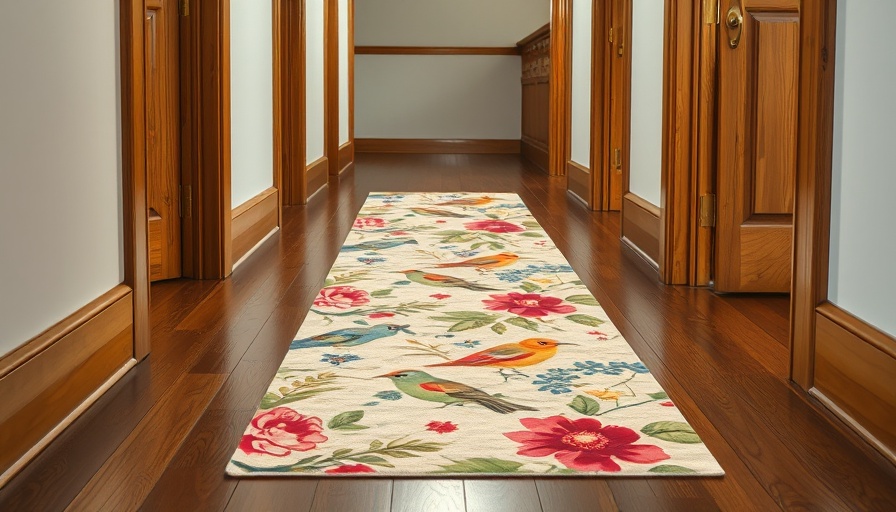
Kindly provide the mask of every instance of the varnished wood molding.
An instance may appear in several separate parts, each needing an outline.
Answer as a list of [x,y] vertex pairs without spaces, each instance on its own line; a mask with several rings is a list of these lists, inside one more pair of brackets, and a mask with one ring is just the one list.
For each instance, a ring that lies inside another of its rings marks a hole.
[[592,193],[591,189],[592,181],[591,171],[585,166],[571,160],[567,162],[566,170],[567,168],[568,191],[588,206],[591,207],[591,201]]
[[892,421],[896,416],[896,395],[893,391],[893,380],[896,375],[896,339],[829,302],[825,302],[816,309],[816,334],[814,372],[814,388],[810,391],[836,414],[896,464],[896,424]]
[[0,374],[0,452],[0,486],[39,451],[37,447],[44,446],[61,431],[61,425],[72,420],[73,413],[80,411],[85,400],[97,398],[96,392],[101,388],[126,365],[133,361],[134,353],[133,335],[134,317],[132,290],[128,286],[119,285],[77,311],[2,359]]
[[520,56],[519,48],[515,47],[435,47],[413,46],[354,46],[355,55],[503,55]]
[[408,153],[431,154],[460,154],[464,153],[507,154],[520,154],[520,140],[492,139],[355,139],[355,151],[363,153]]
[[338,163],[337,168],[340,175],[354,167],[354,158],[355,146],[354,141],[350,140],[339,147],[338,154]]
[[520,152],[523,157],[531,162],[537,167],[543,171],[547,172],[549,163],[548,150],[546,145],[535,141],[524,138],[521,141],[521,148]]
[[306,201],[313,195],[327,184],[329,162],[326,157],[322,157],[311,163],[306,165],[306,188],[307,194]]
[[278,227],[279,207],[279,191],[274,188],[269,188],[233,210],[232,217],[233,254],[232,258],[234,262],[240,261],[260,242],[270,233]]
[[522,48],[528,45],[532,42],[538,40],[547,36],[551,33],[551,23],[548,23],[538,29],[528,36],[516,43],[518,48]]
[[633,193],[628,193],[623,196],[622,219],[622,237],[625,242],[648,258],[653,266],[658,269],[658,265],[660,250],[660,233],[661,229],[660,218],[660,208]]
[[565,175],[565,165],[569,157],[570,143],[569,139],[571,94],[570,95],[572,12],[572,0],[552,0],[551,22],[550,93],[548,155],[549,153],[549,175]]

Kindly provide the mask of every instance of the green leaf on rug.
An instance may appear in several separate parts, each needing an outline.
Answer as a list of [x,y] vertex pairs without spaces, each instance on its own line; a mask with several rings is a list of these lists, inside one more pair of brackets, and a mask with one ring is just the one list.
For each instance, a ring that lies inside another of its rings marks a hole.
[[385,297],[390,295],[392,291],[392,289],[385,289],[381,290],[377,290],[370,293],[371,297]]
[[697,444],[703,442],[689,424],[683,422],[665,421],[660,421],[649,424],[642,428],[641,432],[649,436],[671,442],[689,444]]
[[468,330],[480,328],[485,326],[492,322],[489,321],[479,320],[467,320],[456,323],[447,332],[460,332]]
[[478,242],[473,244],[472,243],[471,250],[475,250],[478,249],[483,246],[489,244],[486,242]]
[[334,430],[357,430],[369,428],[368,427],[356,424],[364,417],[364,411],[357,410],[359,411],[350,411],[338,414],[328,422],[327,427]]
[[651,473],[662,474],[696,474],[697,471],[686,467],[675,465],[661,465],[659,466],[655,466],[647,471]]
[[520,236],[535,238],[543,238],[544,236],[543,234],[531,231],[527,231],[520,233]]
[[669,398],[667,394],[668,393],[660,391],[662,392],[653,393],[649,393],[648,396],[655,400],[661,400]]
[[269,392],[263,396],[260,406],[261,409],[267,409],[271,408],[271,405],[281,400],[281,396],[276,394],[277,393]]
[[599,304],[593,296],[586,294],[580,295],[574,295],[566,298],[565,300],[571,303],[590,306],[599,306]]
[[353,449],[347,448],[343,448],[345,449],[341,449],[335,450],[332,454],[332,458],[337,459],[335,458],[340,458],[351,453]]
[[324,287],[328,287],[331,286],[336,283],[336,280],[331,278],[327,278],[324,283]]
[[370,450],[372,451],[377,450],[383,446],[382,442],[378,440],[375,440],[370,443]]
[[602,325],[604,321],[589,315],[579,314],[575,314],[566,316],[566,320],[567,319],[576,323],[588,326],[595,327]]
[[404,280],[402,281],[398,281],[391,284],[399,286],[404,286],[412,284],[412,282],[410,281]]
[[502,323],[499,322],[493,325],[492,324],[491,330],[500,335],[504,334],[507,330],[507,327]]
[[395,465],[390,464],[387,460],[381,457],[373,455],[360,455],[362,456],[350,457],[349,456],[349,460],[356,462],[367,464],[375,465],[384,467],[393,468]]
[[521,288],[528,293],[530,293],[541,290],[541,287],[535,284],[528,281],[524,281],[520,286],[520,288]]
[[505,322],[515,326],[529,330],[539,332],[538,324],[530,320],[518,316],[505,320]]
[[494,458],[471,458],[463,460],[452,460],[453,464],[441,465],[443,469],[437,473],[517,473],[524,464],[522,463]]
[[369,325],[368,322],[367,322],[363,320],[356,320],[352,322],[359,325]]
[[528,220],[522,222],[522,225],[528,228],[541,228],[540,224],[536,221]]
[[600,405],[598,401],[592,398],[581,395],[577,395],[568,405],[569,407],[583,415],[592,416],[596,414],[600,411]]

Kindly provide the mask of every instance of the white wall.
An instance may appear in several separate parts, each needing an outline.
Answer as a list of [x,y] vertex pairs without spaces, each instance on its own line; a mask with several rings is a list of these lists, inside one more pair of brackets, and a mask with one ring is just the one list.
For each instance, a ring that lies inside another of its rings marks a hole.
[[592,0],[573,0],[572,29],[572,57],[571,112],[571,160],[585,167],[590,169],[591,107],[592,33]]
[[273,102],[272,9],[271,2],[252,0],[231,0],[231,125],[232,169],[231,173],[232,207],[237,207],[263,191],[273,186]]
[[[348,0],[338,0],[339,10],[339,125],[339,146],[349,141],[350,137],[349,124],[349,89],[348,60],[349,50],[348,46],[349,40],[348,36],[349,26],[348,22],[349,10],[349,5]],[[361,3],[367,3],[362,0]]]
[[324,98],[325,75],[324,70],[324,4],[325,0],[306,0],[306,7],[306,163],[312,163],[325,155],[324,140],[324,115],[325,111]]
[[119,112],[118,1],[112,0],[85,0],[74,2],[42,1],[5,2],[0,22],[0,355],[9,352],[123,281],[121,218],[121,169]]
[[[457,56],[357,55],[355,67],[355,134],[357,138],[450,138],[473,139],[519,139],[521,99],[519,56]],[[550,21],[550,0],[377,0],[357,0],[356,4],[355,31],[356,45],[401,46],[484,46],[509,47]]]
[[896,4],[889,0],[842,1],[838,3],[835,100],[835,127],[833,161],[829,298],[835,304],[892,335],[896,335],[896,228],[896,215],[891,202],[896,186],[892,149],[896,134],[896,103],[893,99],[892,85],[896,78],[896,54],[881,50],[880,34],[888,33],[889,23],[896,15]]
[[550,21],[550,0],[356,0],[356,44],[362,46],[510,46]]
[[486,139],[519,139],[521,118],[520,58],[511,56],[426,56],[363,55],[356,58],[356,138],[437,138]]
[[661,202],[662,128],[663,59],[664,23],[664,0],[633,0],[632,49],[630,160],[629,191],[658,206]]

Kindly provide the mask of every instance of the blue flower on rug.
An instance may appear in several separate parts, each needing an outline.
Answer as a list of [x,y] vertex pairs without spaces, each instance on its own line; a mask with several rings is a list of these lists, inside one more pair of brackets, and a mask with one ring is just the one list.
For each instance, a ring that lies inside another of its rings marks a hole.
[[473,348],[481,344],[481,342],[476,340],[466,340],[462,342],[453,343],[453,345],[464,348]]
[[454,254],[459,257],[471,257],[476,255],[480,253],[477,251],[468,250],[466,251],[454,251]]
[[369,265],[386,261],[386,259],[381,257],[361,257],[357,258],[357,260],[362,263]]
[[330,354],[326,353],[328,354],[323,354],[323,358],[319,361],[329,363],[335,366],[340,366],[341,364],[359,360],[363,359],[359,356],[351,354]]
[[574,363],[575,370],[589,376],[597,374],[614,375],[619,375],[627,371],[631,371],[639,374],[650,373],[643,363],[639,362],[630,363],[626,362],[619,362],[615,361],[608,364],[587,361]]
[[541,265],[535,265],[531,264],[521,269],[513,269],[498,271],[494,273],[501,281],[510,282],[519,282],[527,278],[537,274],[552,274],[573,272],[572,266],[566,265],[553,265],[549,264]]
[[381,391],[374,394],[375,397],[385,400],[391,401],[395,401],[400,400],[402,396],[401,392],[397,391]]
[[561,394],[571,392],[571,382],[581,377],[573,373],[573,370],[554,368],[556,369],[550,369],[544,374],[537,374],[538,380],[533,381],[532,384],[541,386],[537,389],[540,391],[549,391],[553,394]]

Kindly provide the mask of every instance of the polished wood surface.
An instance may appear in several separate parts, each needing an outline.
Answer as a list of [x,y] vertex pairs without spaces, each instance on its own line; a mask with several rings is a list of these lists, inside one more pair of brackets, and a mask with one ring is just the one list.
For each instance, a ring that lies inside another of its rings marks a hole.
[[[716,245],[715,266],[715,289],[725,292],[790,292],[793,215],[793,180],[796,162],[798,78],[800,57],[799,40],[800,1],[794,0],[759,1],[747,0],[738,4],[744,9],[739,46],[735,50],[728,46],[736,31],[722,27],[719,36],[719,87],[718,91],[719,119]],[[768,258],[769,249],[776,255]]]
[[179,64],[180,51],[179,36],[179,14],[176,0],[151,0],[146,2],[144,30],[144,57],[145,79],[147,204],[150,220],[149,250],[151,255],[150,268],[150,280],[157,280],[181,277],[181,206],[180,87]]
[[567,188],[569,192],[573,194],[587,206],[591,209],[592,191],[593,179],[589,168],[571,160],[567,162]]
[[247,255],[253,248],[279,225],[279,210],[280,202],[278,190],[274,188],[269,188],[233,210],[232,220],[233,252],[233,261],[237,262]]
[[282,134],[281,173],[281,191],[283,206],[305,204],[307,198],[305,175],[306,168],[305,71],[306,60],[305,13],[305,1],[280,0],[280,69],[282,106],[281,123]]
[[550,87],[551,49],[550,23],[518,43],[521,57],[521,154],[547,173],[550,163],[549,159]]
[[550,89],[548,135],[548,151],[549,159],[548,174],[553,175],[565,175],[565,165],[569,158],[570,144],[571,76],[572,18],[572,0],[551,0],[551,16],[549,84]]
[[355,46],[354,49],[355,54],[362,55],[501,55],[520,56],[519,48],[515,47],[456,47],[434,46]]
[[350,140],[340,146],[338,152],[338,163],[337,168],[339,169],[338,174],[341,174],[351,169],[354,163],[355,144],[353,140]]
[[306,201],[323,187],[327,185],[329,162],[326,156],[306,165],[305,178],[306,183],[305,188],[307,194]]
[[338,175],[342,169],[338,166],[339,160],[339,125],[340,121],[339,80],[339,0],[323,0],[324,8],[324,102],[324,150],[329,164],[328,173],[332,175]]
[[360,153],[419,153],[442,154],[467,154],[478,153],[511,154],[520,153],[520,140],[488,139],[384,139],[360,138],[355,140],[355,152]]
[[[735,296],[718,296],[705,289],[664,286],[642,270],[619,241],[620,214],[611,212],[592,212],[566,193],[565,179],[548,177],[515,155],[407,155],[359,154],[355,169],[313,197],[307,206],[284,209],[284,226],[225,281],[174,280],[153,284],[153,354],[129,373],[0,492],[0,510],[63,510],[77,498],[79,504],[115,503],[113,510],[321,510],[544,510],[728,511],[817,510],[889,511],[896,498],[896,468],[812,398],[789,383],[786,341],[775,337],[786,329],[786,303],[780,298],[751,298],[748,307]],[[517,192],[570,263],[726,471],[725,478],[549,479],[545,478],[440,480],[310,479],[235,479],[226,477],[223,469],[318,291],[368,193],[381,190]]]
[[630,244],[633,249],[647,257],[651,266],[658,269],[662,247],[661,246],[661,209],[655,205],[630,192],[623,197],[621,234],[624,242]]

